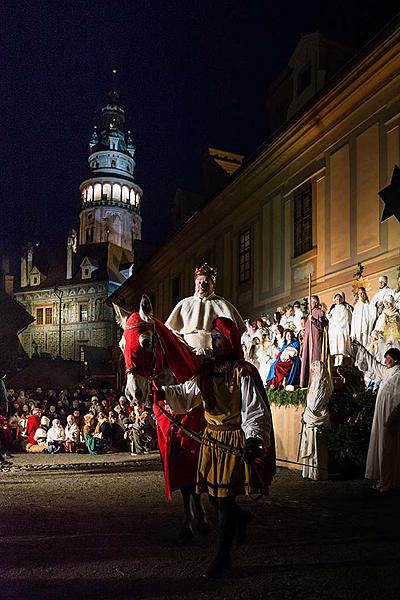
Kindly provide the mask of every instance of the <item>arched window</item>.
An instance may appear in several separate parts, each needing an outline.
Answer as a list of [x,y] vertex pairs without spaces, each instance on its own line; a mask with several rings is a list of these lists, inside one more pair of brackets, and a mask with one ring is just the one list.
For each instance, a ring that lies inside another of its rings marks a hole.
[[130,203],[131,205],[135,205],[135,193],[134,189],[131,189],[130,194]]
[[111,166],[112,168],[116,168],[116,161],[114,160],[111,161]]
[[87,201],[90,202],[93,200],[93,187],[91,186],[90,185],[87,191]]
[[128,202],[129,200],[129,189],[127,186],[123,186],[122,189],[122,201],[124,202]]
[[109,183],[105,183],[103,186],[103,199],[104,197],[109,200],[111,199],[111,186]]
[[86,202],[87,198],[87,191],[85,187],[83,190],[82,188],[81,199],[82,197],[82,202]]
[[140,206],[139,205],[140,199],[140,197],[139,193],[137,193],[135,194],[136,200],[136,207]]
[[120,184],[114,184],[113,187],[113,200],[120,201],[121,199],[121,188]]
[[101,200],[101,187],[102,187],[100,183],[96,183],[94,187],[94,201]]

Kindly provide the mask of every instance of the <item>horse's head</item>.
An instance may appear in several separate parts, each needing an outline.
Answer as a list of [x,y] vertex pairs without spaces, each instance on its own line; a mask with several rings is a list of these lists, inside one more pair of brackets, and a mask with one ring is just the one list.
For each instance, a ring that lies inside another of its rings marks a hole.
[[152,312],[152,306],[147,296],[142,296],[139,312],[129,313],[114,304],[116,319],[124,331],[119,344],[124,355],[127,377],[125,392],[128,400],[146,400],[151,378],[157,374],[157,370],[161,368],[160,361],[160,351],[156,343],[156,324]]
[[124,354],[127,378],[125,393],[129,401],[146,399],[149,391],[149,384],[156,379],[157,385],[167,385],[177,382],[182,382],[190,378],[202,362],[200,358],[194,355],[190,348],[161,322],[154,318],[151,303],[147,296],[142,296],[139,312],[129,313],[114,304],[116,319],[123,330],[120,346]]

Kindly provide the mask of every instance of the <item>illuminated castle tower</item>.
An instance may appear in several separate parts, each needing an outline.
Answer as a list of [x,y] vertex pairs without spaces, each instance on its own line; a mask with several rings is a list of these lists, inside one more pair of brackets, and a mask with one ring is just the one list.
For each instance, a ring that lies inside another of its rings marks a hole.
[[129,131],[125,133],[125,110],[118,104],[119,97],[116,91],[111,91],[108,96],[108,103],[102,110],[99,131],[95,126],[90,143],[90,155],[88,160],[92,176],[80,185],[82,203],[79,238],[79,245],[103,242],[108,242],[132,252],[134,239],[141,239],[141,227],[140,204],[143,190],[134,182],[133,174],[135,166],[134,155],[135,151]]

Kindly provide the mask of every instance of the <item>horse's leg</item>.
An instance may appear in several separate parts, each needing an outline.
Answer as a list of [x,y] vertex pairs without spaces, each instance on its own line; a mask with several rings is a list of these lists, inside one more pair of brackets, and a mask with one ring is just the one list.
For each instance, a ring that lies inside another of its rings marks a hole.
[[184,520],[178,536],[178,541],[181,543],[186,543],[192,540],[193,536],[193,530],[192,526],[193,514],[191,504],[191,500],[192,488],[191,486],[181,487],[180,489],[183,501],[184,513]]
[[194,515],[197,522],[197,526],[198,530],[201,535],[206,535],[210,533],[211,529],[210,523],[208,519],[206,514],[205,509],[201,500],[201,495],[195,492],[195,486],[192,486],[191,494],[193,499],[194,507]]

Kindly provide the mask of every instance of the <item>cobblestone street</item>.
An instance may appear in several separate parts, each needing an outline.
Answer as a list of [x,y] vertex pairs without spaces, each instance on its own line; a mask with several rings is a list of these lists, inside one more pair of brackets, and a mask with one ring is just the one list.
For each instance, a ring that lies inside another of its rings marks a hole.
[[[65,598],[111,600],[178,598],[189,599],[234,599],[247,598],[277,599],[394,600],[399,598],[400,564],[398,496],[378,495],[364,480],[312,483],[303,481],[298,472],[280,468],[269,497],[258,502],[242,500],[257,515],[249,530],[248,544],[234,551],[234,565],[230,578],[211,582],[200,576],[211,557],[215,537],[204,538],[197,536],[191,545],[183,547],[174,543],[181,518],[181,506],[178,494],[171,506],[165,500],[159,459],[155,454],[137,458],[122,454],[92,457],[86,455],[36,456],[16,456],[14,466],[0,472],[1,537],[0,556],[0,600],[23,600],[49,597],[53,600]],[[211,507],[206,507],[215,526],[215,521]]]

